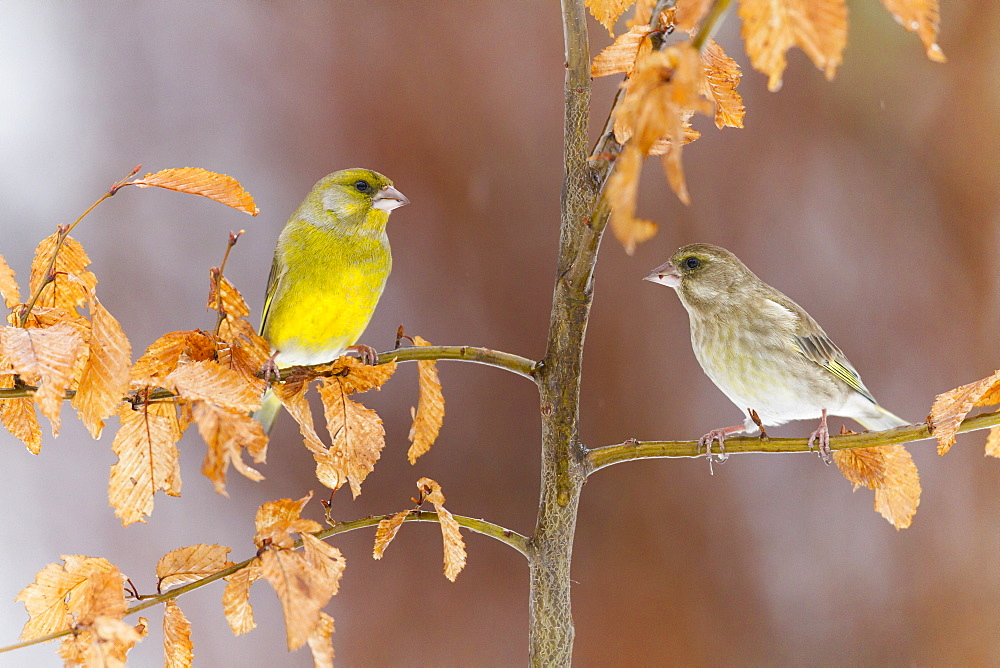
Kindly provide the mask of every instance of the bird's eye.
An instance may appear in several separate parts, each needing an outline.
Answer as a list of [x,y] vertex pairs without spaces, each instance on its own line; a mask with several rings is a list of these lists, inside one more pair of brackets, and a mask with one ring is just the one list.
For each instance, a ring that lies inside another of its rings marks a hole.
[[354,185],[357,191],[362,193],[366,193],[370,191],[372,186],[371,187],[370,183],[364,180],[358,180]]
[[688,256],[683,262],[685,267],[692,270],[697,268],[701,266],[701,262],[700,259],[694,256]]

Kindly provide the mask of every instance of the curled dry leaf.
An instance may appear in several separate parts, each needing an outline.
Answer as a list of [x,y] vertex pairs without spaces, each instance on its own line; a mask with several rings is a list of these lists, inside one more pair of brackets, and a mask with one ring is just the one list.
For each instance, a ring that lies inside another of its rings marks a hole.
[[985,451],[986,456],[1000,457],[1000,424],[991,428],[988,434]]
[[781,88],[783,73],[787,65],[786,54],[791,47],[799,46],[828,79],[832,79],[841,62],[847,38],[847,8],[844,0],[740,0],[739,9],[746,52],[754,68],[769,76],[768,89],[774,92]]
[[635,0],[584,0],[584,4],[588,7],[592,15],[608,30],[609,34],[613,36],[613,31],[614,25],[617,20],[626,9],[632,5]]
[[99,666],[103,668],[125,668],[128,651],[149,632],[144,618],[140,618],[140,623],[135,626],[131,626],[116,618],[103,616],[97,618],[88,626],[79,628],[75,633],[65,638],[58,649],[58,653],[68,665]]
[[615,167],[608,181],[605,192],[612,209],[609,223],[613,233],[629,255],[634,254],[637,245],[652,238],[657,233],[657,225],[652,221],[635,217],[635,210],[640,175],[644,157],[635,146],[627,146],[616,160]]
[[[85,268],[91,263],[80,242],[67,235],[63,240],[61,232],[57,232],[39,242],[30,270],[29,289],[31,295],[39,294],[34,306],[72,309],[87,302],[91,292],[96,286],[97,280],[94,274]],[[50,265],[52,273],[51,280],[49,271]]]
[[459,525],[452,515],[444,506],[445,498],[439,484],[431,479],[424,477],[417,481],[417,486],[421,493],[424,500],[432,503],[438,515],[442,533],[444,549],[444,574],[450,581],[454,582],[466,563],[466,554],[465,545],[460,533]]
[[130,373],[133,384],[148,385],[163,385],[167,376],[178,367],[180,362],[195,362],[215,359],[219,344],[210,333],[199,330],[171,332],[163,335],[151,344],[142,356],[137,360]]
[[298,500],[283,499],[262,504],[258,509],[255,520],[256,534],[255,543],[259,548],[269,544],[274,544],[280,547],[291,547],[294,541],[290,537],[290,532],[314,532],[320,530],[320,525],[316,521],[302,519],[300,515],[303,508],[313,496],[311,492]]
[[693,31],[701,22],[710,7],[713,3],[713,0],[678,0],[676,7],[675,17],[677,29],[684,31]]
[[[429,451],[439,434],[445,413],[444,407],[445,403],[435,361],[431,360],[417,362],[419,382],[419,398],[416,410],[411,409],[413,421],[408,437],[411,443],[407,456],[411,465],[415,464],[417,458]],[[413,340],[414,344],[421,346],[428,346],[432,344],[416,335]]]
[[259,212],[252,197],[238,181],[226,175],[213,172],[200,168],[185,167],[168,169],[146,175],[140,179],[133,180],[128,184],[143,187],[154,186],[185,193],[203,196],[254,216]]
[[204,360],[180,365],[168,374],[164,380],[164,387],[176,393],[183,399],[209,402],[233,411],[249,413],[261,406],[261,395],[254,386],[248,384],[240,374],[214,361]]
[[253,561],[250,565],[224,578],[227,582],[223,595],[223,607],[225,616],[235,636],[243,635],[256,627],[252,607],[249,601],[249,592],[251,584],[262,577],[260,565]]
[[[28,397],[20,397],[8,399],[0,399],[0,421],[11,434],[23,442],[31,453],[36,455],[40,452],[41,442],[41,430],[35,410],[34,398]],[[0,388],[7,389],[14,387],[14,376],[9,372],[9,365],[6,370],[0,371]]]
[[395,537],[407,516],[413,511],[408,509],[395,514],[390,517],[384,518],[379,522],[375,538],[373,550],[373,559],[381,559],[385,550]]
[[111,468],[109,487],[109,501],[124,526],[141,520],[152,513],[154,492],[162,490],[171,496],[179,496],[181,487],[178,449],[176,445],[182,433],[174,404],[169,402],[143,404],[134,410],[130,404],[123,404],[118,410],[121,426],[114,439],[112,449],[119,459]]
[[883,5],[889,10],[895,20],[907,30],[912,32],[916,32],[925,46],[927,56],[930,60],[941,63],[946,62],[946,57],[936,41],[938,32],[939,16],[939,5],[938,0],[882,0]]
[[250,310],[237,288],[224,276],[218,274],[218,269],[213,268],[211,272],[209,296],[207,306],[209,310],[221,311],[227,317],[236,319],[248,317]]
[[648,25],[652,24],[652,12],[658,0],[637,0],[635,6],[632,18],[626,22],[626,27],[631,28],[640,25]]
[[330,488],[336,490],[345,480],[350,482],[352,494],[355,498],[361,493],[361,484],[374,467],[385,444],[385,433],[382,421],[376,412],[348,398],[350,386],[345,377],[335,376],[322,379],[319,389],[328,430],[332,441],[331,447],[321,452],[313,452],[317,462],[317,475],[322,483],[333,482],[337,485]]
[[618,36],[612,44],[607,47],[593,59],[591,70],[591,76],[595,78],[620,73],[630,74],[634,69],[637,58],[651,52],[652,46],[647,36],[654,30],[648,25],[636,25],[627,32]]
[[245,477],[256,482],[265,479],[261,473],[244,462],[242,455],[244,447],[257,464],[265,461],[268,439],[261,424],[246,413],[232,411],[207,402],[197,402],[192,410],[193,418],[197,424],[199,432],[208,447],[201,471],[212,482],[217,493],[227,496],[226,487],[226,472],[230,464]]
[[937,451],[939,455],[945,454],[954,443],[959,427],[972,408],[979,406],[989,406],[1000,402],[1000,369],[990,376],[975,382],[957,388],[937,396],[927,420],[931,430],[938,442]]
[[833,453],[834,461],[846,478],[857,488],[862,486],[875,490],[875,509],[898,529],[909,527],[919,502],[921,491],[918,471],[908,451],[901,444],[875,447],[840,450]]
[[228,566],[227,556],[232,548],[213,544],[198,544],[173,550],[161,557],[156,566],[156,574],[159,579],[158,591],[162,593],[173,587],[197,580],[212,574]]
[[[62,555],[63,564],[49,564],[37,573],[34,582],[23,589],[14,600],[24,602],[29,618],[20,635],[21,640],[31,640],[70,628],[79,614],[89,605],[86,586],[88,579],[102,573],[117,573],[118,569],[105,559],[78,555]],[[119,590],[122,584],[119,576]]]
[[715,101],[715,124],[719,129],[726,127],[743,128],[743,121],[745,110],[741,97],[736,89],[741,79],[741,72],[736,61],[729,57],[714,40],[709,39],[702,52],[705,70],[705,77],[703,94]]
[[6,262],[2,255],[0,257],[0,296],[2,296],[6,308],[12,309],[20,303],[20,294],[18,285],[16,281],[14,272]]
[[315,668],[333,668],[334,650],[332,644],[332,635],[335,629],[333,617],[321,611],[319,621],[307,641],[312,654]]
[[169,600],[165,603],[163,624],[164,646],[164,664],[166,668],[186,668],[192,665],[193,659],[193,644],[191,638],[191,625],[175,600]]
[[99,438],[104,426],[104,419],[113,414],[128,389],[131,349],[128,341],[119,323],[103,306],[92,291],[90,306],[92,325],[89,339],[87,360],[72,404],[83,423],[94,438]]

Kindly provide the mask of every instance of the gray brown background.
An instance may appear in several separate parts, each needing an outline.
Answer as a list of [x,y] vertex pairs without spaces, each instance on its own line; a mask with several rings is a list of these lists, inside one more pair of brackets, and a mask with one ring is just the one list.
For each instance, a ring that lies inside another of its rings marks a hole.
[[[0,17],[0,251],[25,279],[34,245],[58,224],[69,222],[139,161],[149,170],[191,165],[230,173],[252,191],[263,213],[255,220],[203,199],[128,188],[91,215],[76,234],[91,254],[102,300],[123,324],[137,354],[162,332],[213,325],[204,305],[209,267],[219,263],[229,229],[247,228],[227,271],[258,313],[274,240],[287,215],[320,176],[356,164],[384,171],[413,202],[390,221],[396,268],[364,342],[387,350],[400,323],[435,343],[489,346],[536,358],[543,353],[555,260],[561,168],[562,40],[558,2],[14,2]],[[950,60],[944,67],[927,61],[917,38],[898,27],[876,0],[855,0],[844,67],[831,84],[795,51],[781,93],[770,94],[743,54],[736,16],[728,19],[718,39],[745,69],[746,130],[718,132],[706,118],[697,120],[704,137],[684,151],[692,206],[679,205],[652,163],[644,180],[639,213],[661,222],[661,233],[629,258],[609,236],[602,251],[585,364],[582,437],[589,447],[637,439],[690,438],[738,420],[738,410],[702,375],[689,348],[686,316],[672,292],[639,280],[684,242],[707,241],[730,247],[764,278],[807,307],[849,355],[883,405],[911,420],[923,419],[935,394],[991,373],[997,366],[1000,119],[1000,6],[992,0],[944,2],[941,43]],[[999,664],[1000,462],[982,459],[982,433],[962,439],[949,456],[937,459],[929,442],[911,446],[925,489],[913,528],[899,533],[871,510],[871,497],[810,456],[739,456],[709,475],[703,460],[653,461],[620,465],[595,476],[584,491],[573,565],[578,665],[727,664]],[[194,433],[181,441],[184,493],[180,500],[158,496],[150,523],[122,529],[106,502],[111,433],[94,443],[68,412],[64,431],[35,457],[7,434],[0,435],[3,565],[0,582],[0,643],[14,642],[26,613],[12,598],[45,565],[68,553],[108,557],[149,593],[156,560],[169,549],[199,542],[232,545],[234,559],[251,555],[253,510],[263,501],[320,489],[290,419],[279,423],[260,485],[232,476],[226,500],[198,472],[205,448]],[[468,535],[469,565],[454,585],[441,576],[440,538],[430,525],[409,525],[379,563],[370,558],[371,530],[335,540],[349,562],[340,594],[331,603],[339,665],[520,665],[527,656],[527,569],[522,557],[483,537]],[[411,365],[369,402],[385,419],[389,445],[358,502],[338,493],[333,510],[342,520],[402,509],[423,475],[442,482],[451,510],[531,532],[539,479],[537,398],[530,383],[489,368],[447,362],[440,367],[449,409],[441,440],[414,468],[404,458],[416,373]],[[196,665],[312,665],[305,651],[288,655],[275,595],[262,583],[253,590],[259,629],[235,639],[222,619],[220,585],[183,597],[180,604],[193,622]],[[49,646],[0,656],[0,665],[60,665]],[[153,634],[134,653],[134,665],[160,664],[160,612],[152,610]],[[617,81],[601,81],[594,90],[595,125],[602,123]],[[804,436],[813,425],[795,424],[777,433]],[[594,51],[608,43],[607,33],[593,26]]]

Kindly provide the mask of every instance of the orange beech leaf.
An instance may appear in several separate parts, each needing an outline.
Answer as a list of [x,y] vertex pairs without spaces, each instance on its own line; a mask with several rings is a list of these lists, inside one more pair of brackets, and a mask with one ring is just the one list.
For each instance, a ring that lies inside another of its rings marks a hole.
[[817,68],[823,71],[828,79],[832,79],[841,62],[847,38],[847,10],[844,0],[740,0],[739,13],[743,23],[742,31],[746,51],[754,68],[769,76],[768,88],[773,92],[781,89],[783,72],[787,64],[785,53],[794,46],[799,46],[809,57]]
[[991,428],[988,434],[985,450],[985,456],[1000,457],[1000,425],[996,425]]
[[654,29],[648,25],[636,25],[627,32],[618,36],[612,44],[607,47],[593,59],[591,70],[591,76],[595,78],[618,73],[630,74],[634,68],[637,58],[651,51],[652,47],[651,43],[647,36]]
[[[32,454],[39,454],[41,445],[41,429],[35,411],[34,399],[30,397],[19,397],[21,398],[0,399],[0,421],[9,432],[24,443]],[[4,371],[0,371],[0,388],[8,389],[14,387],[14,376]]]
[[[76,618],[84,608],[90,604],[87,595],[92,592],[86,585],[89,578],[101,573],[117,573],[118,569],[105,559],[75,555],[62,555],[63,564],[49,564],[37,573],[34,582],[23,589],[14,600],[24,602],[29,618],[20,635],[21,640],[30,640],[71,628]],[[120,590],[121,581],[119,576],[118,585]]]
[[452,515],[444,506],[445,498],[439,484],[431,479],[424,477],[417,481],[417,487],[421,492],[423,500],[432,503],[438,515],[442,533],[444,549],[444,574],[450,581],[454,582],[466,563],[466,554],[465,545],[460,533],[459,525]]
[[216,341],[210,333],[199,330],[171,332],[163,335],[151,344],[143,355],[137,360],[130,373],[133,383],[145,385],[162,385],[165,379],[178,365],[181,360],[192,362],[211,360],[215,358],[218,346]]
[[[90,260],[80,243],[68,235],[59,245],[60,233],[57,232],[42,240],[38,245],[32,262],[29,283],[29,291],[33,295],[41,288],[42,290],[34,306],[66,308],[71,309],[83,304],[89,299],[90,292],[96,287],[97,279],[86,267],[90,264]],[[58,253],[52,268],[54,279],[42,288],[48,277],[49,266],[58,247]]]
[[25,329],[10,327],[0,328],[0,355],[8,360],[14,370],[25,382],[38,388],[34,395],[34,399],[42,413],[50,419],[53,436],[57,435],[61,424],[60,412],[65,393],[73,380],[73,372],[77,361],[84,351],[84,341],[74,326],[68,323],[60,323],[44,329]]
[[957,388],[937,396],[927,420],[931,431],[938,441],[937,451],[939,455],[945,454],[955,442],[958,428],[973,407],[993,405],[1000,402],[1000,369],[990,376],[975,382]]
[[926,49],[927,56],[930,60],[941,63],[946,62],[946,57],[936,41],[938,32],[939,14],[939,0],[882,0],[882,4],[889,10],[895,20],[907,30],[918,34]]
[[218,275],[218,269],[213,268],[210,283],[210,288],[207,309],[219,311],[220,305],[225,316],[237,319],[247,317],[251,311],[237,288],[224,276]]
[[165,605],[163,623],[165,667],[170,668],[185,668],[191,666],[193,661],[193,644],[191,640],[191,625],[175,600],[168,600]]
[[274,393],[281,401],[284,407],[298,424],[306,447],[314,454],[325,453],[327,449],[315,430],[313,419],[306,395],[309,386],[308,382],[298,381],[287,381],[272,386]]
[[92,325],[88,346],[89,350],[86,363],[72,405],[78,412],[80,419],[94,438],[99,438],[104,426],[104,419],[113,414],[128,389],[130,370],[130,345],[118,321],[109,313],[92,292],[90,306]]
[[65,638],[58,649],[58,653],[67,665],[97,666],[103,668],[125,668],[127,654],[148,632],[146,621],[143,617],[136,626],[131,626],[119,619],[103,616],[97,618],[86,627],[78,627],[73,634]]
[[319,615],[326,600],[320,600],[313,587],[310,570],[301,554],[290,550],[267,549],[260,555],[261,569],[263,576],[271,585],[281,602],[285,621],[287,646],[290,652],[304,645],[319,622]]
[[[445,414],[445,403],[435,361],[431,360],[422,360],[417,362],[419,378],[419,398],[416,410],[410,408],[413,421],[408,437],[412,443],[406,455],[412,466],[418,457],[429,451],[439,434]],[[414,345],[429,346],[432,344],[416,335],[413,339]]]
[[2,296],[6,308],[12,309],[21,302],[19,288],[15,278],[14,272],[6,262],[2,255],[0,258],[0,296]]
[[159,579],[158,592],[163,593],[172,587],[203,578],[225,568],[229,564],[227,557],[232,548],[213,544],[199,544],[172,550],[160,558],[156,566],[156,574]]
[[397,368],[397,364],[395,360],[385,364],[369,365],[363,363],[355,357],[343,356],[331,364],[317,367],[317,373],[325,377],[338,376],[341,385],[347,394],[352,394],[364,392],[374,389],[378,390],[393,375]]
[[646,241],[656,235],[657,224],[649,220],[637,218],[635,214],[636,201],[642,164],[644,159],[640,151],[635,146],[626,146],[616,160],[615,168],[607,182],[605,193],[612,210],[610,217],[610,227],[615,236],[623,246],[627,254],[633,255],[638,244]]
[[319,621],[307,641],[312,654],[315,668],[333,668],[334,651],[332,643],[332,635],[335,629],[333,617],[321,611],[319,617]]
[[614,25],[617,20],[626,9],[632,5],[635,0],[584,0],[584,4],[588,7],[592,15],[608,30],[612,37]]
[[224,578],[227,582],[223,595],[223,607],[225,616],[235,636],[243,635],[256,627],[252,607],[249,601],[249,592],[251,584],[262,577],[260,566],[256,563],[251,563],[250,565]]
[[256,482],[265,479],[261,473],[244,462],[242,456],[244,447],[257,464],[265,461],[268,439],[261,424],[247,413],[237,412],[220,407],[208,402],[197,402],[193,408],[193,417],[200,433],[207,446],[206,456],[201,471],[212,482],[217,493],[228,496],[226,489],[226,472],[231,463],[239,473]]
[[353,497],[357,497],[361,492],[361,484],[374,467],[385,444],[385,433],[382,421],[376,412],[348,398],[349,385],[340,375],[322,379],[319,390],[328,429],[332,442],[332,446],[323,453],[314,453],[317,463],[317,474],[323,484],[336,483],[331,489],[337,490],[345,481],[349,481]]
[[919,504],[921,489],[918,472],[910,454],[903,445],[880,446],[885,453],[886,471],[884,486],[875,490],[875,509],[898,530],[909,527]]
[[658,0],[637,0],[635,6],[632,18],[626,22],[626,27],[631,28],[640,25],[650,25],[652,22],[652,12]]
[[75,616],[77,624],[87,625],[91,624],[99,617],[109,617],[115,619],[121,619],[125,614],[127,607],[125,600],[122,575],[116,567],[108,571],[101,571],[90,574],[80,589],[80,599],[81,605]]
[[395,537],[402,525],[406,517],[413,511],[408,509],[387,518],[384,518],[379,522],[374,543],[373,554],[373,559],[381,559],[385,550]]
[[701,22],[714,0],[678,0],[676,4],[676,22],[678,30],[687,31],[693,31]]
[[185,193],[203,196],[254,216],[259,212],[252,197],[238,181],[226,175],[213,172],[200,168],[185,167],[168,169],[146,175],[140,179],[133,180],[129,184],[144,187],[154,186]]
[[872,489],[884,488],[886,479],[886,466],[885,451],[879,447],[838,450],[833,452],[833,459],[835,464],[848,481],[855,485],[855,487],[862,486]]
[[124,526],[142,520],[152,512],[154,492],[162,490],[171,496],[179,496],[181,487],[179,457],[176,445],[182,434],[173,402],[159,402],[141,405],[135,410],[127,403],[118,408],[121,425],[111,447],[119,459],[111,468],[109,487],[109,501]]
[[224,364],[240,375],[243,379],[258,395],[262,395],[267,386],[265,380],[256,376],[270,356],[270,344],[259,335],[247,320],[226,318],[222,324],[219,335],[228,347],[228,355],[224,355],[221,346],[218,355],[220,364]]
[[207,401],[230,410],[250,413],[261,406],[261,394],[252,386],[248,385],[240,374],[214,361],[203,360],[180,365],[168,374],[164,380],[164,387],[176,393],[183,399]]
[[314,573],[314,579],[320,596],[328,598],[338,593],[340,580],[346,567],[346,560],[338,549],[317,538],[308,532],[300,535],[303,545],[303,556]]
[[741,97],[736,90],[742,76],[738,64],[724,52],[722,48],[713,40],[709,39],[701,55],[705,65],[705,88],[703,93],[715,101],[715,123],[719,129],[726,127],[743,128],[743,121],[745,110]]
[[255,517],[255,524],[256,530],[255,543],[259,548],[269,544],[290,548],[294,542],[289,534],[294,532],[298,533],[313,532],[320,530],[321,526],[315,521],[302,519],[300,515],[303,508],[313,496],[311,492],[298,500],[286,499],[264,503],[260,506]]

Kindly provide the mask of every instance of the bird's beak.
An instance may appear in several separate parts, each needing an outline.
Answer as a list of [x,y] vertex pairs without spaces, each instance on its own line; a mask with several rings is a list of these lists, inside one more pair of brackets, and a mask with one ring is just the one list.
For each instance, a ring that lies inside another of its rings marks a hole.
[[675,289],[679,287],[681,283],[681,275],[677,270],[669,261],[650,272],[643,280],[664,285]]
[[405,205],[409,203],[409,199],[398,190],[391,186],[386,186],[378,191],[372,199],[372,206],[377,209],[388,212]]

